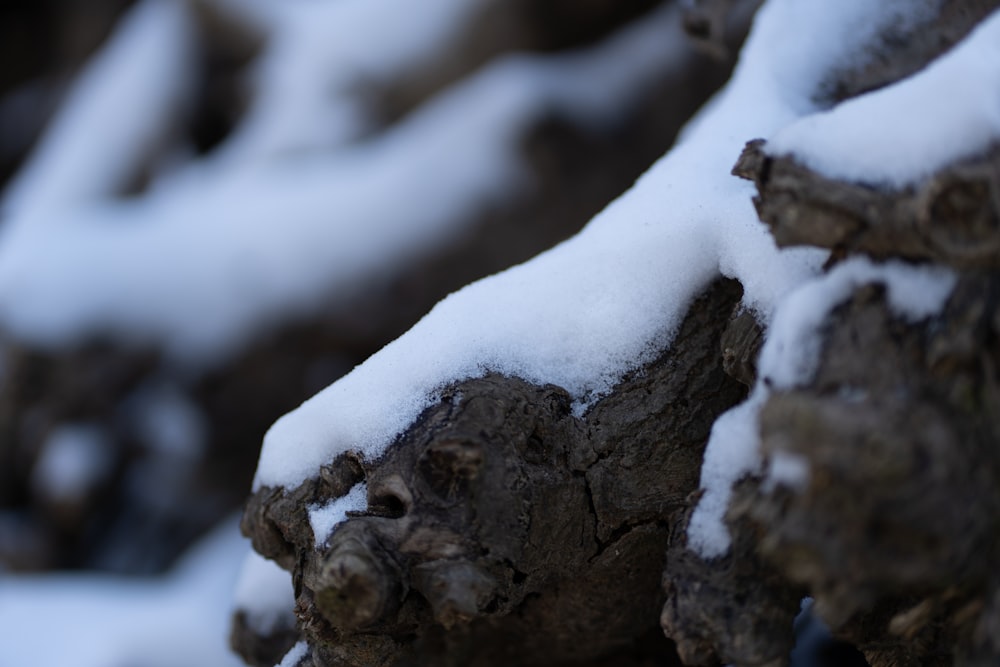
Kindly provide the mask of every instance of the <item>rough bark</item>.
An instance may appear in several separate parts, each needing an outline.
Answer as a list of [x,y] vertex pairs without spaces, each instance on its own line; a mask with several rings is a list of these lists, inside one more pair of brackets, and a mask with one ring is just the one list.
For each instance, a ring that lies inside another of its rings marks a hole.
[[1000,536],[1000,400],[996,380],[1000,362],[997,358],[997,276],[964,275],[943,314],[917,327],[891,318],[880,288],[863,288],[832,317],[819,372],[807,388],[774,394],[761,416],[762,448],[766,457],[780,452],[798,455],[810,465],[809,483],[803,490],[767,489],[748,483],[731,509],[733,516],[752,519],[761,533],[757,550],[789,579],[807,588],[816,601],[816,611],[829,625],[863,649],[872,665],[986,665],[1000,658],[994,638],[984,630],[991,621],[997,586],[995,568]]
[[[590,664],[599,657],[625,659],[631,644],[654,629],[663,598],[658,585],[673,514],[688,508],[689,496],[697,486],[702,452],[713,419],[744,396],[746,388],[723,373],[720,332],[739,297],[738,286],[729,281],[717,283],[693,306],[669,352],[626,379],[580,419],[571,415],[569,397],[558,386],[535,387],[515,378],[493,376],[461,382],[450,389],[375,462],[343,457],[323,469],[320,477],[288,492],[265,487],[252,496],[242,524],[257,550],[293,572],[301,634],[309,641],[314,665],[507,665]],[[336,498],[362,479],[367,481],[369,510],[339,526],[328,544],[317,549],[306,513],[307,505]],[[673,649],[664,640],[649,648],[666,660]]]
[[265,665],[272,667],[280,663],[283,657],[298,639],[298,632],[294,622],[286,623],[270,623],[262,627],[254,623],[245,611],[236,609],[231,619],[229,643],[233,650],[249,665]]
[[[831,265],[851,254],[949,265],[959,273],[958,284],[942,313],[915,324],[892,315],[880,286],[862,287],[828,317],[819,367],[807,386],[773,393],[761,414],[762,454],[799,456],[811,473],[803,487],[776,486],[754,476],[739,482],[727,519],[734,543],[728,555],[705,562],[685,544],[705,441],[714,418],[741,399],[757,376],[756,357],[765,333],[750,314],[734,312],[739,286],[720,281],[694,304],[670,351],[632,374],[582,417],[574,417],[564,390],[494,375],[453,385],[377,462],[343,455],[295,490],[262,489],[250,499],[242,524],[257,550],[290,570],[299,627],[264,635],[236,616],[232,643],[251,664],[270,665],[299,636],[311,642],[307,665],[556,665],[734,664],[767,667],[786,663],[802,596],[813,596],[815,614],[864,653],[871,665],[993,665],[1000,661],[1000,581],[993,566],[1000,554],[1000,276],[1000,149],[993,147],[904,191],[831,180],[787,158],[771,159],[752,141],[734,171],[756,182],[756,208],[780,245],[811,245],[833,249]],[[227,479],[232,488],[198,491],[198,507],[182,506],[155,529],[185,539],[226,511],[248,483],[257,443],[267,423],[397,334],[445,293],[483,273],[519,261],[573,230],[667,145],[677,125],[710,88],[688,86],[707,71],[698,67],[652,96],[617,135],[590,136],[557,121],[543,123],[524,149],[546,185],[541,196],[484,214],[479,235],[460,240],[420,270],[383,284],[379,310],[347,309],[320,322],[284,331],[218,374],[191,380],[164,370],[152,355],[94,347],[56,357],[9,346],[0,394],[0,504],[43,517],[34,540],[18,540],[19,553],[0,552],[13,565],[94,564],[125,517],[91,519],[101,507],[120,505],[128,474],[146,447],[123,424],[119,404],[151,377],[169,381],[207,408],[215,448],[200,471],[173,480],[174,502],[206,479]],[[95,421],[111,434],[117,458],[109,484],[73,507],[35,496],[27,483],[41,442],[54,425],[70,421]],[[833,73],[818,94],[828,104],[884,85],[916,70],[959,39],[997,2],[945,2],[933,30],[887,36],[872,63],[860,70]],[[535,47],[555,48],[599,34],[601,22],[569,2],[519,3],[537,26],[563,26]],[[306,508],[341,496],[362,479],[368,483],[368,510],[348,520],[317,548]],[[387,123],[457,74],[439,71],[409,87],[382,90]],[[712,41],[730,0],[695,2],[688,28]],[[594,2],[587,11],[616,21],[647,3]],[[551,18],[581,11],[579,26]],[[227,122],[221,121],[204,142],[217,141]],[[677,90],[699,92],[679,103]]]
[[772,159],[764,154],[762,141],[749,142],[733,172],[755,181],[760,193],[754,200],[760,218],[769,225],[776,242],[781,246],[810,245],[830,248],[838,258],[849,254],[864,254],[877,259],[899,258],[914,261],[929,261],[962,269],[995,269],[1000,267],[1000,224],[996,212],[1000,194],[1000,149],[985,146],[981,155],[950,166],[918,184],[901,191],[885,189],[867,184],[839,181],[812,171],[790,158]]
[[[872,665],[986,664],[999,658],[987,635],[996,585],[988,571],[997,543],[995,408],[982,397],[991,395],[995,372],[994,291],[998,236],[997,151],[986,146],[982,155],[945,169],[917,185],[902,191],[829,179],[788,158],[768,158],[760,141],[750,142],[733,171],[757,185],[756,209],[780,245],[813,245],[832,249],[831,265],[850,254],[942,263],[964,272],[944,315],[917,326],[893,318],[877,290],[866,289],[829,318],[820,372],[805,390],[775,394],[762,411],[761,438],[765,458],[780,450],[803,457],[813,471],[807,491],[797,494],[750,478],[739,485],[727,519],[734,543],[726,557],[706,562],[685,549],[686,519],[675,529],[663,580],[669,595],[661,621],[688,664],[711,664],[718,659],[743,665],[784,664],[789,646],[791,622],[803,594],[816,597],[815,612],[843,638],[860,647]],[[879,56],[861,70],[834,73],[820,93],[830,102],[874,89],[917,70],[965,35],[996,3],[945,3],[933,29],[906,40],[886,36]],[[765,333],[749,319],[733,321],[723,337],[728,371],[747,383],[757,375],[754,360]]]
[[871,665],[988,665],[1000,659],[995,620],[998,584],[993,565],[1000,547],[1000,391],[997,384],[1000,287],[1000,150],[995,145],[902,191],[831,180],[787,158],[769,159],[758,142],[750,143],[735,170],[758,184],[757,210],[782,245],[811,244],[834,250],[832,262],[854,253],[947,265],[958,271],[959,281],[941,314],[916,325],[892,315],[880,286],[862,287],[828,318],[819,368],[807,387],[773,394],[761,414],[762,453],[769,457],[780,452],[802,457],[811,472],[805,489],[766,489],[751,480],[743,485],[731,509],[732,519],[753,522],[761,535],[755,550],[790,580],[805,587],[816,600],[815,610],[836,632],[862,648]]
[[[710,664],[717,659],[743,665],[782,664],[790,644],[789,628],[803,594],[816,598],[814,610],[842,638],[863,649],[871,665],[988,664],[999,655],[986,632],[997,584],[991,572],[1000,533],[997,378],[998,280],[994,247],[1000,242],[997,149],[955,165],[902,192],[829,179],[787,158],[766,158],[759,141],[750,143],[735,171],[758,182],[757,208],[781,245],[814,245],[833,249],[831,264],[850,254],[935,262],[959,269],[961,278],[941,316],[915,326],[893,316],[879,287],[865,287],[829,316],[820,368],[806,389],[773,394],[761,414],[761,451],[767,459],[780,452],[801,457],[812,473],[805,492],[765,488],[759,479],[740,484],[729,518],[735,545],[722,560],[703,562],[688,551],[680,527],[669,551],[664,581],[669,595],[662,622],[688,664]],[[722,335],[727,372],[747,383],[757,375],[753,363],[764,334],[751,318],[736,319]]]
[[870,56],[860,68],[850,63],[846,70],[831,72],[819,93],[819,99],[832,104],[883,87],[919,71],[933,58],[946,51],[968,34],[971,29],[998,6],[995,0],[936,0],[926,3],[932,10],[930,20],[922,25],[890,28],[872,48]]
[[[802,213],[777,213],[767,216],[791,238],[852,252],[861,249],[887,255],[895,243],[900,255],[945,263],[959,270],[959,281],[941,314],[917,325],[893,317],[879,286],[863,287],[829,317],[819,369],[807,387],[774,393],[760,415],[763,454],[790,453],[808,462],[810,483],[802,490],[767,489],[756,483],[745,484],[731,510],[733,518],[750,519],[761,533],[756,550],[790,580],[805,587],[816,600],[815,611],[836,630],[863,649],[871,665],[992,665],[1000,656],[992,628],[997,583],[993,565],[1000,545],[1000,392],[997,385],[1000,281],[991,249],[1000,241],[996,223],[1000,210],[995,196],[997,149],[983,156],[949,168],[908,191],[893,194],[852,184],[837,183],[842,210],[860,211],[854,234],[831,241],[827,228],[818,228],[809,212],[830,205],[830,182],[795,165],[771,164],[770,174],[780,174],[779,199],[794,198]],[[762,185],[759,210],[776,212],[768,179]],[[852,194],[882,203],[854,210]],[[941,204],[940,191],[961,193]],[[960,243],[935,242],[959,236]],[[914,216],[898,213],[918,206]]]

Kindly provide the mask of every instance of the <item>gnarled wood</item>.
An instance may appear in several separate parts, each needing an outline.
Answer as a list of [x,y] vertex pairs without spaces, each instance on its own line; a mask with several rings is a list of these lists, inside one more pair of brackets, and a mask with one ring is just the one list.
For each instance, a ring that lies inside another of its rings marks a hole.
[[[713,419],[744,396],[746,389],[723,372],[720,336],[740,293],[734,282],[720,282],[693,306],[668,353],[620,382],[616,390],[578,419],[571,414],[569,397],[557,386],[536,387],[514,378],[493,375],[456,384],[376,461],[363,463],[370,509],[338,526],[326,547],[318,549],[302,508],[308,503],[324,502],[345,493],[344,483],[333,488],[317,478],[288,493],[262,488],[252,499],[242,524],[259,551],[290,567],[296,584],[301,631],[312,647],[314,665],[545,665],[563,662],[582,664],[621,651],[654,628],[663,599],[658,584],[673,516],[689,506],[688,497],[697,486],[702,452]],[[654,648],[665,661],[673,652],[665,640]]]

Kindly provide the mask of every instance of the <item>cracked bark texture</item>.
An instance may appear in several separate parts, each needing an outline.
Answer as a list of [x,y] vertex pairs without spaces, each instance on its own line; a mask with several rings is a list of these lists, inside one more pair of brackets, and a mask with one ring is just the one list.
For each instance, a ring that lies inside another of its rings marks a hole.
[[[556,386],[535,387],[515,378],[492,375],[455,384],[376,461],[367,462],[344,456],[323,469],[321,476],[291,491],[263,488],[251,498],[242,523],[256,550],[292,571],[301,635],[310,642],[312,665],[514,665],[587,664],[643,664],[640,660],[673,658],[673,648],[663,637],[635,656],[635,642],[653,631],[664,597],[658,585],[673,515],[685,509],[697,484],[703,450],[713,419],[743,398],[747,388],[723,373],[720,334],[741,293],[737,284],[721,280],[694,304],[669,352],[623,380],[613,393],[578,418],[571,415],[569,395]],[[367,482],[369,510],[341,524],[327,543],[316,549],[306,507],[339,497],[361,479]]]

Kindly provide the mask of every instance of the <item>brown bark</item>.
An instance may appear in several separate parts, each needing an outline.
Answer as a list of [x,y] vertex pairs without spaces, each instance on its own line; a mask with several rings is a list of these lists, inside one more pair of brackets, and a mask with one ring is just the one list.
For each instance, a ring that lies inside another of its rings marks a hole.
[[836,630],[863,649],[872,665],[986,665],[1000,657],[993,638],[979,629],[988,625],[997,584],[994,568],[1000,543],[1000,399],[996,379],[1000,364],[997,354],[998,283],[996,275],[964,274],[943,314],[920,325],[906,324],[891,316],[879,288],[863,288],[830,319],[820,369],[808,387],[773,394],[761,415],[762,448],[766,457],[781,452],[799,455],[810,465],[809,483],[803,490],[767,489],[752,483],[745,485],[731,508],[732,517],[752,520],[760,534],[756,550],[790,580],[805,587],[816,600],[816,612]]
[[765,489],[753,481],[743,485],[731,509],[731,519],[753,522],[761,534],[755,551],[816,598],[816,611],[840,634],[863,649],[872,665],[987,665],[999,659],[999,645],[989,630],[995,626],[997,581],[993,567],[1000,544],[1000,392],[997,385],[1000,320],[1000,253],[1000,149],[993,146],[902,191],[831,180],[787,158],[767,158],[760,142],[750,142],[735,171],[758,184],[757,210],[782,245],[812,244],[833,249],[833,262],[851,253],[944,264],[958,271],[959,281],[941,314],[914,325],[892,315],[879,286],[862,287],[828,318],[819,369],[807,387],[773,394],[761,414],[762,449],[766,457],[781,451],[803,457],[810,469],[810,482],[803,491]]
[[[862,648],[872,665],[987,664],[998,659],[995,643],[987,639],[996,584],[988,569],[997,548],[997,430],[993,395],[996,370],[995,301],[998,233],[997,150],[985,146],[982,155],[949,167],[913,187],[900,191],[827,178],[788,158],[768,158],[762,141],[751,141],[733,171],[757,184],[756,209],[780,245],[813,245],[832,249],[831,265],[850,254],[941,263],[962,270],[960,282],[942,315],[920,324],[908,324],[891,315],[878,288],[864,288],[828,318],[820,370],[807,388],[773,394],[760,417],[764,457],[779,451],[802,456],[811,469],[810,486],[800,494],[750,478],[739,485],[728,518],[734,546],[725,558],[704,562],[686,550],[683,536],[686,520],[675,530],[664,578],[669,595],[662,622],[690,664],[710,664],[717,659],[748,665],[782,664],[790,641],[780,628],[797,612],[797,598],[807,594],[816,598],[814,611],[842,637]],[[832,100],[876,88],[918,69],[962,36],[997,3],[946,3],[932,30],[905,41],[886,39],[883,56],[859,71],[837,73],[825,88]],[[749,322],[733,322],[724,336],[728,371],[747,382],[757,373],[752,361],[762,334]]]
[[[243,520],[256,550],[293,571],[301,633],[311,644],[314,665],[544,665],[565,662],[580,664],[624,650],[655,627],[663,596],[658,585],[673,514],[687,508],[689,495],[697,486],[702,451],[713,419],[743,397],[746,389],[723,373],[720,332],[739,296],[739,287],[729,281],[716,284],[693,306],[669,352],[625,380],[581,418],[571,416],[568,396],[556,386],[535,387],[514,378],[495,376],[461,382],[450,390],[389,448],[382,459],[368,463],[341,457],[320,476],[289,492],[266,488],[253,495]],[[316,550],[305,507],[343,494],[360,479],[367,480],[369,510],[338,527],[329,546]],[[665,659],[673,652],[663,641],[653,648]]]
[[1000,544],[1000,455],[1000,395],[997,390],[998,281],[996,248],[1000,242],[997,149],[985,147],[983,154],[947,168],[902,192],[831,180],[788,159],[766,158],[759,143],[751,142],[735,170],[758,183],[757,209],[781,245],[809,244],[832,248],[835,260],[851,253],[941,263],[960,271],[958,283],[942,314],[916,325],[893,316],[879,287],[864,287],[828,318],[819,370],[807,387],[773,394],[761,414],[762,450],[767,458],[778,452],[800,455],[810,468],[809,484],[804,490],[772,489],[750,480],[741,486],[729,514],[735,525],[750,520],[759,536],[752,550],[815,598],[815,610],[839,634],[862,648],[871,665],[987,665],[1000,658],[993,634],[997,584],[993,567]]
[[982,154],[950,166],[918,184],[901,191],[887,189],[867,184],[839,181],[810,170],[791,158],[770,158],[763,153],[763,141],[749,142],[733,172],[755,181],[760,193],[754,200],[760,218],[769,225],[777,243],[782,246],[811,245],[829,248],[839,257],[849,254],[864,254],[877,259],[897,258],[918,261],[930,261],[963,269],[994,269],[1000,266],[1000,222],[996,213],[1000,192],[1000,148],[984,146]]

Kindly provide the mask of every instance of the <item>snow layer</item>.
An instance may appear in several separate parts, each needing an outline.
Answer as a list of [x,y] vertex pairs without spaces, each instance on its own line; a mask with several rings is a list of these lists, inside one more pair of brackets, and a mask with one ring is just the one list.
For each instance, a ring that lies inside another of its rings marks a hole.
[[807,250],[778,251],[750,205],[752,186],[729,175],[746,139],[773,134],[803,114],[815,111],[822,81],[832,70],[857,63],[865,45],[887,27],[900,24],[914,7],[926,7],[928,3],[806,0],[772,0],[761,9],[731,82],[686,133],[682,142],[656,164],[632,189],[595,217],[579,235],[529,262],[469,286],[444,300],[413,328],[349,374],[279,420],[266,435],[254,485],[295,486],[346,449],[374,458],[421,413],[444,384],[492,371],[565,387],[575,398],[578,411],[606,391],[624,374],[668,345],[689,304],[720,273],[739,279],[745,288],[744,303],[766,319],[790,289],[816,273],[825,253]]
[[900,188],[925,178],[946,165],[980,152],[1000,138],[1000,18],[999,11],[984,21],[959,45],[917,74],[880,90],[848,101],[827,112],[806,117],[778,133],[766,144],[765,149],[772,155],[791,155],[810,167],[833,178],[877,184]]
[[327,543],[335,528],[346,519],[348,512],[364,510],[367,506],[367,486],[362,482],[353,487],[345,496],[331,501],[324,505],[317,504],[308,506],[309,519],[313,532],[316,549],[320,549]]
[[[876,283],[886,286],[889,305],[898,317],[915,322],[937,313],[950,294],[955,282],[954,274],[942,268],[913,266],[895,262],[878,265],[864,258],[854,258],[839,265],[828,274],[807,282],[788,296],[777,310],[760,354],[757,383],[746,401],[720,416],[713,426],[704,457],[700,485],[705,491],[692,517],[688,531],[689,546],[706,558],[721,556],[729,549],[730,539],[724,520],[734,482],[744,475],[760,471],[758,414],[772,390],[788,390],[807,384],[815,372],[822,346],[822,327],[830,312],[862,285]],[[787,456],[771,462],[769,484],[784,484],[793,488],[807,482],[809,470],[805,462]]]
[[195,546],[168,576],[144,579],[90,574],[23,576],[0,574],[0,666],[28,665],[88,667],[179,667],[240,667],[243,663],[229,651],[227,639],[232,589],[236,572],[235,565],[247,550],[246,541],[240,536],[235,516]]
[[[496,62],[435,98],[379,137],[341,150],[287,161],[276,160],[235,174],[210,162],[181,169],[144,196],[130,201],[99,200],[67,210],[9,204],[12,214],[0,230],[0,327],[37,344],[64,345],[97,333],[110,333],[126,340],[159,343],[176,359],[195,364],[219,363],[278,322],[328,306],[395,266],[403,266],[449,240],[488,206],[528,185],[518,148],[520,136],[539,118],[554,112],[584,123],[610,123],[624,96],[641,95],[651,81],[683,63],[691,50],[679,39],[676,13],[662,11],[594,50],[553,56],[512,56]],[[95,172],[111,168],[95,157]]]
[[234,610],[244,612],[248,624],[258,633],[266,635],[280,627],[294,627],[295,622],[294,609],[294,593],[289,573],[272,561],[268,560],[251,550],[246,554],[233,595]]

